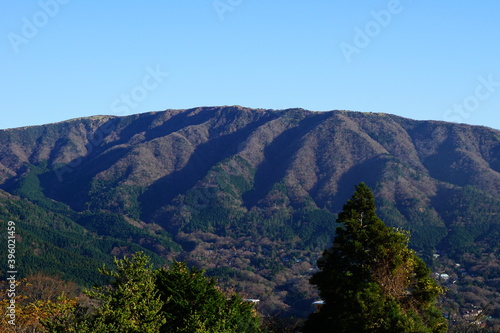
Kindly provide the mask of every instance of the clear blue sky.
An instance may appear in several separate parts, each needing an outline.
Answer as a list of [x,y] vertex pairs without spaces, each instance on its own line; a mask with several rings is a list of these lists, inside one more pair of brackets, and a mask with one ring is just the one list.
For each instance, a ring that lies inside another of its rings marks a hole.
[[0,129],[56,122],[78,117],[107,114],[122,115],[158,110],[220,105],[240,105],[249,107],[281,109],[295,107],[319,111],[338,109],[395,114],[409,118],[454,121],[500,128],[500,1],[374,0],[370,1],[324,0],[307,1],[205,0],[117,1],[48,0],[30,1],[0,2],[0,92]]

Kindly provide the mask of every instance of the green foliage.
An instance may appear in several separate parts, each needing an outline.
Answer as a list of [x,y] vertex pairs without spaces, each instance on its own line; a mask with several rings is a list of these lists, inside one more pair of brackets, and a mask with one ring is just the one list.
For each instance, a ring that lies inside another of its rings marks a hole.
[[137,240],[141,237],[149,236],[148,234],[139,228],[133,226],[129,223],[126,220],[122,215],[114,213],[98,212],[94,213],[89,213],[83,214],[81,218],[76,221],[88,230],[102,236],[111,236],[120,239],[128,239]]
[[26,165],[27,170],[26,174],[9,186],[8,191],[13,194],[27,199],[45,209],[63,214],[69,217],[74,217],[74,213],[66,204],[47,198],[44,193],[44,189],[40,180],[40,177],[48,172],[49,172],[46,161],[37,165],[29,164]]
[[135,219],[140,219],[142,211],[141,205],[139,199],[140,195],[144,193],[145,189],[144,187],[134,186],[122,186],[120,189],[120,193],[123,198],[126,198],[126,202],[122,203],[121,204],[123,210],[126,214]]
[[160,328],[165,322],[165,318],[161,311],[162,305],[155,282],[155,276],[148,257],[142,253],[138,253],[129,258],[125,258],[121,260],[115,259],[116,271],[106,270],[104,267],[100,269],[100,273],[113,279],[110,286],[98,287],[86,291],[87,295],[98,302],[98,306],[92,315],[76,315],[63,324],[59,320],[56,327],[51,321],[44,325],[56,333],[55,327],[62,332],[72,331],[79,332],[153,333],[158,332]]
[[240,175],[229,175],[230,179],[230,183],[241,193],[251,190],[252,186],[247,180],[246,178]]
[[[450,231],[448,235],[443,241],[440,246],[447,250],[452,258],[459,259],[462,254],[467,252],[474,253],[478,251],[477,241],[493,236],[500,225],[498,214],[500,210],[500,199],[489,195],[472,187],[468,186],[456,192],[451,195],[445,208],[444,217],[448,220],[453,222],[449,224]],[[491,241],[487,243],[492,251],[498,243]]]
[[190,268],[184,263],[175,261],[168,270],[160,270],[157,275],[157,284],[164,304],[162,310],[167,320],[159,332],[222,332],[260,332],[258,318],[255,314],[251,304],[242,300],[239,296],[235,295],[229,298],[216,287],[215,278],[204,277],[204,272],[195,268]]
[[[20,272],[20,278],[36,272],[43,272],[61,275],[85,286],[104,282],[104,278],[94,273],[101,264],[112,264],[112,252],[120,248],[122,252],[129,253],[144,251],[150,255],[155,263],[160,264],[165,263],[162,258],[140,245],[126,241],[134,235],[137,243],[145,239],[153,239],[152,236],[124,221],[123,217],[105,213],[84,214],[80,222],[89,222],[89,229],[98,233],[97,225],[102,227],[103,234],[96,236],[70,218],[78,215],[74,213],[68,216],[45,209],[26,200],[0,199],[0,219],[6,221],[12,220],[16,222],[16,235],[18,235],[16,250],[19,256],[19,263],[23,268]],[[159,235],[154,238],[168,249],[173,243],[167,236]],[[131,234],[127,235],[122,234],[122,240],[113,234],[113,226],[118,234],[129,226]],[[111,222],[109,226],[99,225],[99,218],[106,222]],[[0,259],[5,258],[6,253],[0,253]]]
[[[331,245],[337,225],[334,221],[347,186],[361,175],[377,186],[379,214],[385,224],[411,231],[410,246],[430,264],[437,248],[441,257],[451,260],[435,271],[451,273],[457,287],[468,284],[498,289],[497,282],[482,279],[497,276],[500,206],[494,180],[498,166],[498,136],[496,132],[435,123],[420,123],[389,116],[344,112],[314,114],[301,110],[255,112],[238,108],[222,108],[160,113],[120,118],[98,117],[39,127],[0,131],[2,147],[1,189],[23,198],[0,199],[0,219],[15,220],[18,227],[18,249],[22,275],[37,271],[58,273],[81,284],[102,283],[102,277],[94,273],[97,265],[112,263],[112,256],[144,251],[156,262],[161,262],[161,256],[172,258],[178,255],[209,268],[210,273],[221,274],[225,282],[248,292],[251,279],[279,292],[266,299],[284,306],[295,306],[290,300],[290,280],[302,282],[315,256],[303,253],[295,262],[292,254],[295,250],[314,253]],[[228,249],[222,250],[205,242],[208,233],[215,233]],[[270,250],[261,253],[247,246],[236,251],[242,238]],[[376,141],[387,150],[373,159],[372,145],[366,146],[366,139]],[[490,264],[479,270],[477,263],[490,256]],[[98,127],[108,120],[110,135]],[[232,271],[220,269],[230,261]],[[58,167],[63,178],[57,179],[55,171]],[[468,274],[461,273],[451,258]],[[256,292],[270,293],[262,287]],[[183,245],[183,251],[172,239]],[[68,164],[55,163],[73,160]]]
[[[103,282],[95,272],[101,263],[111,263],[110,256],[103,252],[105,240],[98,239],[89,234],[83,228],[67,217],[44,209],[25,200],[3,199],[0,203],[0,220],[7,221],[11,220],[16,222],[16,251],[19,263],[22,268],[19,273],[20,278],[42,271],[48,273],[57,274],[84,285]],[[0,258],[6,262],[6,253],[0,253]],[[123,241],[121,245],[127,245]]]
[[52,316],[43,322],[44,327],[51,332],[114,332],[141,333],[166,332],[233,333],[237,332],[254,333],[260,332],[260,322],[251,303],[245,301],[235,294],[228,298],[217,286],[214,278],[205,277],[202,270],[190,268],[184,263],[175,261],[169,269],[153,270],[148,257],[142,253],[138,253],[129,258],[115,259],[116,270],[99,269],[102,274],[112,279],[111,285],[94,288],[85,292],[97,306],[90,315],[81,305],[73,308],[72,312],[67,312],[62,316]]
[[[147,244],[160,244],[169,249],[174,249],[179,246],[173,241],[172,242],[170,235],[165,232],[156,234],[150,233],[145,230],[132,225],[126,219],[122,214],[105,212],[103,211],[98,211],[94,212],[84,212],[77,221],[77,223],[83,226],[87,230],[95,233],[100,236],[106,236],[106,239],[124,240],[136,250],[132,252],[140,251],[138,243],[143,250],[147,250],[148,254],[154,256],[153,251],[155,249]],[[154,259],[158,258],[156,255]]]
[[434,303],[442,289],[429,277],[430,271],[408,246],[408,235],[388,227],[376,216],[373,193],[365,184],[361,183],[343,208],[337,221],[343,224],[338,229],[332,247],[326,250],[318,261],[319,272],[311,277],[311,283],[316,286],[325,303],[319,312],[312,314],[306,322],[302,332],[330,332],[333,326],[339,332],[445,332],[447,328],[445,320],[436,308]]
[[89,195],[89,200],[87,203],[87,208],[92,211],[97,211],[101,209],[105,209],[113,206],[113,202],[117,195],[118,191],[117,185],[118,181],[95,180],[95,179],[91,181],[88,197]]
[[139,198],[147,188],[140,186],[134,186],[124,185],[119,178],[114,180],[92,180],[88,195],[88,200],[86,204],[88,210],[92,211],[109,210],[118,213],[122,213],[135,219],[139,219],[142,213],[142,209]]
[[224,233],[224,228],[230,224],[230,210],[219,206],[208,206],[208,207],[201,209],[198,214],[195,215],[191,221],[190,225],[186,229],[187,232],[193,232],[198,230],[207,231],[218,233]]
[[302,246],[310,249],[319,248],[324,248],[332,241],[332,237],[335,233],[337,225],[335,222],[337,216],[325,210],[314,209],[316,210],[299,211],[298,216],[294,219],[295,223],[291,223],[294,227],[295,234],[299,236],[301,240]]
[[242,276],[241,272],[233,268],[226,266],[222,266],[224,267],[220,267],[209,269],[205,272],[208,276],[215,277],[217,278],[219,282],[229,282],[229,281],[242,278]]

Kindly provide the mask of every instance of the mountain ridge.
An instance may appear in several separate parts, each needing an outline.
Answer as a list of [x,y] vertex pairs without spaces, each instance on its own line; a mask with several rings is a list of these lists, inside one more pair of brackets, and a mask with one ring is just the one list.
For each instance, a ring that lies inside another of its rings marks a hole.
[[[387,224],[411,231],[411,245],[431,264],[435,251],[446,251],[456,259],[479,245],[487,254],[499,251],[492,240],[498,232],[500,201],[500,131],[486,127],[442,122],[413,120],[394,115],[343,111],[309,111],[301,109],[272,110],[227,106],[160,111],[126,116],[97,116],[75,119],[53,124],[0,131],[0,192],[7,193],[5,206],[33,205],[68,218],[67,230],[86,229],[95,256],[128,253],[127,242],[136,249],[141,247],[167,260],[182,258],[215,272],[225,272],[222,280],[230,284],[234,281],[226,276],[237,276],[257,281],[271,289],[262,290],[258,282],[240,288],[246,292],[262,295],[284,287],[288,295],[273,298],[276,308],[291,306],[296,301],[288,287],[280,286],[308,275],[317,254],[329,244],[335,232],[335,216],[359,182],[363,181],[374,190],[379,214]],[[0,207],[0,218],[17,217],[7,208],[3,214]],[[220,259],[211,259],[205,253],[216,253]],[[302,285],[296,293],[304,293],[307,287]],[[27,219],[25,229],[34,222]]]
[[[277,110],[256,110],[240,107],[203,107],[191,109],[146,113],[124,117],[97,116],[75,119],[55,124],[19,129],[23,135],[6,150],[5,131],[0,131],[0,138],[3,142],[0,175],[5,180],[9,181],[23,176],[23,162],[36,164],[46,161],[56,173],[46,175],[45,183],[71,186],[79,179],[90,183],[92,179],[113,179],[125,177],[121,182],[132,186],[151,187],[143,198],[156,194],[155,190],[165,186],[170,189],[162,203],[156,203],[155,210],[159,210],[174,199],[176,195],[185,193],[198,182],[215,166],[231,156],[239,156],[255,170],[255,175],[246,174],[246,181],[252,183],[252,189],[241,196],[242,206],[251,209],[267,194],[273,184],[285,177],[295,198],[311,196],[321,205],[327,205],[333,194],[339,193],[338,189],[352,187],[362,173],[367,183],[374,188],[391,168],[402,168],[413,174],[409,181],[417,192],[424,190],[426,196],[436,195],[438,183],[440,187],[472,185],[495,195],[500,194],[500,147],[498,143],[499,131],[481,127],[433,121],[416,121],[392,115],[344,111],[314,112],[299,109]],[[388,200],[395,200],[398,191],[394,184],[379,191]],[[62,200],[59,186],[47,185],[45,189],[49,197]],[[77,210],[83,210],[86,202],[65,200]],[[59,135],[53,132],[63,126]],[[393,183],[404,180],[392,179]]]

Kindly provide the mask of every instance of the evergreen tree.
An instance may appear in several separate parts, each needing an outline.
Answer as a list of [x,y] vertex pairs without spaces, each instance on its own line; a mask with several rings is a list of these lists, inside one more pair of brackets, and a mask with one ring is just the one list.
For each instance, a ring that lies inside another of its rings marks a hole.
[[365,184],[361,183],[357,186],[354,194],[348,201],[339,215],[338,222],[343,224],[338,228],[332,247],[326,250],[318,261],[319,272],[313,275],[310,281],[319,291],[324,304],[319,311],[310,315],[301,332],[331,332],[334,328],[335,332],[446,332],[447,328],[446,321],[435,305],[436,298],[443,291],[430,276],[430,271],[422,260],[408,247],[409,237],[407,233],[387,227],[376,215],[373,193]]
[[161,269],[157,275],[157,284],[163,303],[162,312],[166,317],[166,322],[159,332],[177,333],[184,332],[211,332],[215,333],[254,332],[260,332],[259,326],[260,322],[251,303],[246,302],[237,295],[233,295],[228,298],[222,291],[217,288],[215,279],[206,277],[203,271],[195,268],[189,268],[186,263],[174,261],[170,269]]
[[99,272],[113,279],[110,286],[98,287],[85,292],[96,306],[90,314],[87,307],[73,303],[57,316],[52,315],[41,323],[48,332],[109,333],[154,333],[158,332],[193,333],[233,333],[237,332],[260,333],[260,321],[251,303],[245,301],[239,296],[235,294],[229,297],[217,288],[215,279],[204,276],[204,271],[188,267],[186,263],[175,261],[169,269],[153,270],[149,262],[150,258],[140,252],[131,257],[120,260],[115,259],[116,271],[110,271],[103,268]]
[[115,258],[116,271],[106,270],[104,267],[100,269],[100,273],[113,279],[110,286],[96,287],[91,290],[85,291],[87,295],[98,303],[93,314],[89,316],[84,313],[76,311],[63,322],[59,321],[50,321],[43,323],[50,332],[73,332],[132,333],[157,333],[161,325],[165,323],[165,318],[160,311],[162,304],[156,288],[154,271],[149,263],[150,258],[140,251],[131,257],[120,260]]

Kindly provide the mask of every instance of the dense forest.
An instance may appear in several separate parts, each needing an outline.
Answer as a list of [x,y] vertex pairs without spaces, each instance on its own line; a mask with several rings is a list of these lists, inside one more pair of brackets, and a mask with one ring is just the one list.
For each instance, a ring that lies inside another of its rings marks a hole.
[[[2,282],[3,295],[0,302],[7,311],[0,322],[3,331],[22,332],[34,331],[39,332],[197,332],[201,333],[242,332],[330,332],[333,326],[340,332],[448,332],[448,322],[436,305],[437,297],[444,293],[444,289],[431,277],[430,270],[414,251],[408,248],[409,239],[408,232],[386,226],[376,214],[373,192],[362,182],[337,217],[338,226],[332,246],[324,251],[318,262],[318,270],[309,280],[316,287],[322,299],[320,307],[309,315],[306,321],[260,314],[255,306],[260,300],[246,299],[231,291],[225,291],[218,286],[215,278],[206,276],[204,271],[175,260],[171,265],[154,269],[149,257],[142,252],[120,259],[114,258],[114,269],[100,268],[99,272],[107,279],[106,283],[78,293],[78,285],[39,273],[20,281]],[[453,323],[452,331],[495,331],[495,324],[476,320],[470,323]]]
[[[258,310],[265,316],[305,318],[314,308],[310,305],[320,297],[308,281],[317,269],[317,261],[323,250],[331,245],[336,233],[338,215],[355,185],[363,181],[373,189],[378,215],[386,224],[410,232],[409,245],[431,269],[433,276],[447,290],[439,302],[449,322],[458,325],[474,322],[493,325],[499,318],[498,278],[500,270],[498,242],[500,229],[500,132],[489,128],[431,121],[416,121],[390,115],[341,111],[313,112],[302,110],[256,110],[237,107],[214,107],[149,113],[124,117],[95,116],[54,124],[0,131],[0,222],[16,222],[16,248],[20,279],[43,273],[87,288],[108,282],[104,276],[95,273],[103,265],[113,265],[113,257],[122,258],[140,252],[146,253],[156,269],[177,261],[205,270],[206,276],[215,277],[220,288],[237,292],[245,298],[260,299]],[[4,280],[7,269],[1,268]],[[4,251],[0,260],[6,262]]]

